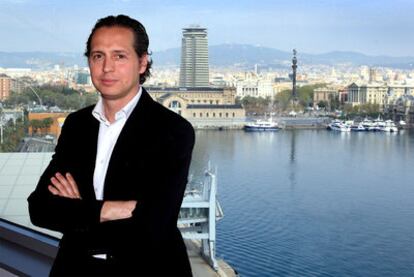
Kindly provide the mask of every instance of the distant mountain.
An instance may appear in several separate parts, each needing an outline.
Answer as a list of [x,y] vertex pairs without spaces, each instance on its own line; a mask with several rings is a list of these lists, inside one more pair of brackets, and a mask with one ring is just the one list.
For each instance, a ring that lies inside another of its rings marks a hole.
[[[274,63],[278,64],[282,61],[290,59],[291,55],[290,53],[270,48],[262,47],[258,47],[250,45],[232,44],[225,44],[221,45],[209,46],[209,64],[215,66],[250,66],[256,64],[265,64]],[[155,65],[180,65],[181,48],[174,48],[163,51],[154,52],[152,56]]]
[[50,68],[55,65],[72,66],[74,65],[85,66],[87,65],[86,60],[82,53],[71,53],[65,52],[61,53],[49,52],[0,52],[0,67],[7,68],[24,68],[41,69]]
[[[292,58],[292,53],[271,48],[258,46],[239,44],[223,44],[221,45],[209,46],[209,61],[212,66],[246,66],[251,67],[255,64],[259,64],[264,66],[281,67],[290,67],[290,62]],[[300,63],[305,64],[324,64],[328,65],[343,64],[377,66],[384,66],[404,68],[414,68],[414,57],[371,56],[355,52],[336,51],[322,54],[309,54],[299,52],[298,57]],[[180,48],[174,48],[163,51],[153,53],[153,58],[156,65],[179,65],[180,59]]]
[[303,62],[310,64],[341,64],[350,63],[354,65],[383,66],[395,67],[408,68],[414,68],[414,57],[403,57],[379,56],[371,56],[355,52],[343,51],[336,51],[327,53],[315,55],[309,54],[303,54]]
[[[224,44],[220,45],[209,46],[209,61],[211,66],[230,66],[244,68],[252,68],[256,63],[263,67],[282,68],[286,68],[290,67],[292,53],[271,48],[265,47],[241,44]],[[328,65],[343,64],[347,64],[355,66],[363,65],[374,66],[385,66],[397,68],[414,68],[414,57],[371,56],[355,52],[338,51],[321,54],[313,54],[301,53],[299,49],[298,58],[300,64],[324,64]],[[49,68],[56,64],[62,64],[66,66],[71,66],[76,64],[80,66],[86,66],[86,60],[81,53],[57,53],[35,52],[0,52],[0,67],[27,67],[36,69],[39,68]],[[179,66],[180,62],[181,48],[173,48],[167,50],[155,52],[151,55],[155,66]]]

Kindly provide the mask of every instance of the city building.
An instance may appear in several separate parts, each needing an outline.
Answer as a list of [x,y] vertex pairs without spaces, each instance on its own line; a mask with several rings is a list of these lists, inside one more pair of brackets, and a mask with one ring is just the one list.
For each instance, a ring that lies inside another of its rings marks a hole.
[[80,72],[82,71],[75,73],[75,83],[79,85],[90,85],[92,84],[91,77],[89,72]]
[[348,93],[348,102],[354,106],[364,104],[379,104],[381,109],[388,109],[388,106],[396,104],[394,103],[403,96],[408,95],[414,96],[414,86],[408,85],[401,85],[373,84],[369,84],[357,85],[356,83],[352,83],[347,89]]
[[146,87],[152,98],[166,107],[181,115],[192,123],[196,127],[225,127],[234,128],[242,126],[245,120],[245,111],[241,105],[235,103],[236,92],[235,88],[170,88]]
[[369,71],[369,83],[377,82],[378,81],[377,77],[377,73],[376,69],[372,68],[370,68]]
[[393,85],[388,88],[387,97],[387,104],[390,105],[394,104],[399,98],[405,95],[409,95],[414,96],[414,86],[404,85]]
[[339,95],[338,90],[331,88],[323,87],[325,88],[320,88],[314,89],[313,100],[313,105],[315,106],[322,101],[323,102],[330,104],[332,100],[337,99],[339,99]]
[[194,25],[183,29],[181,56],[180,77],[179,83],[180,87],[209,87],[209,74],[208,51],[207,29],[196,25]]
[[414,96],[412,95],[404,95],[400,97],[394,102],[394,103],[390,105],[389,110],[393,116],[396,121],[404,120],[409,127],[413,127],[414,123]]
[[268,97],[273,97],[274,95],[273,83],[269,80],[261,79],[246,79],[248,80],[244,80],[237,82],[236,88],[238,97],[242,98],[246,96],[257,97],[267,98]]
[[0,101],[4,101],[5,100],[9,97],[11,89],[11,79],[8,75],[4,74],[0,74]]
[[388,90],[388,86],[384,84],[367,84],[357,85],[356,83],[352,83],[352,84],[348,86],[348,102],[354,106],[364,104],[378,104],[381,110],[383,109],[386,103],[386,99]]
[[23,93],[24,90],[29,87],[32,86],[32,87],[37,85],[35,81],[31,78],[27,76],[22,76],[24,77],[20,77],[14,78],[12,80],[11,87],[11,91],[18,93],[18,94]]

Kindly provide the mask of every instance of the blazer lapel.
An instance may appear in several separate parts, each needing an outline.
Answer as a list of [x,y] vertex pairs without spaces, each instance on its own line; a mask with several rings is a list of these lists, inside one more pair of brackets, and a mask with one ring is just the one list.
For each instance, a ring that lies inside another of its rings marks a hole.
[[92,116],[92,110],[90,115],[85,123],[85,130],[81,133],[85,135],[84,144],[82,148],[84,150],[80,159],[82,159],[81,165],[83,165],[84,189],[85,198],[89,198],[96,199],[95,191],[94,190],[93,179],[95,167],[99,129],[99,122]]
[[150,124],[150,112],[153,101],[151,97],[143,87],[141,96],[136,106],[127,120],[118,138],[113,150],[109,163],[106,175],[104,189],[104,200],[106,195],[111,195],[112,186],[117,183],[116,181],[118,174],[122,174],[122,172],[117,172],[114,169],[117,163],[127,163],[129,162],[125,159],[126,155],[130,154],[131,150],[136,147],[142,147],[144,141],[145,131],[147,128],[146,124]]

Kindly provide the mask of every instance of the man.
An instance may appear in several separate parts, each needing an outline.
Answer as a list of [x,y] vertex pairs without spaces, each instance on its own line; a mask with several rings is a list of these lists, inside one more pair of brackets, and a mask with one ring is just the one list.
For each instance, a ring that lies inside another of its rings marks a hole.
[[194,130],[186,120],[155,102],[141,85],[149,75],[148,38],[145,29],[139,22],[124,15],[106,17],[98,20],[88,39],[86,53],[93,83],[101,95],[98,103],[69,115],[65,122],[51,162],[41,177],[35,190],[28,198],[31,221],[36,225],[63,233],[58,253],[51,271],[51,276],[98,275],[167,275],[192,276],[185,245],[176,224],[185,189],[194,141]]

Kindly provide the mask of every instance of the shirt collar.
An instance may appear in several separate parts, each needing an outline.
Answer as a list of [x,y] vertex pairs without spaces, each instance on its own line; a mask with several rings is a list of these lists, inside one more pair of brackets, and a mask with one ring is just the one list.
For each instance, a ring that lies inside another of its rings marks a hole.
[[[142,87],[140,87],[138,93],[120,110],[115,114],[115,121],[116,121],[122,118],[128,118],[136,106],[142,94]],[[98,101],[95,106],[92,112],[93,116],[100,122],[105,124],[109,127],[110,123],[107,119],[104,112],[103,103],[102,97],[100,96]]]

